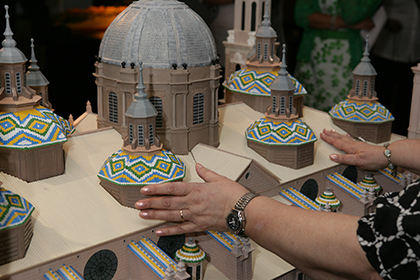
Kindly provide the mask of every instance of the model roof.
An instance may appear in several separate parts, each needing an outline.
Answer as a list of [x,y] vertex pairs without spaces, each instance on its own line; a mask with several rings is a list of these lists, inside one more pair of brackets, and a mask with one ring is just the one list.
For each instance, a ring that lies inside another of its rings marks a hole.
[[271,90],[286,91],[292,91],[295,87],[294,83],[293,82],[290,78],[287,71],[286,58],[286,54],[285,56],[286,50],[286,46],[287,45],[283,44],[282,57],[280,68],[280,70],[276,78],[270,87]]
[[377,74],[376,70],[374,68],[370,62],[371,61],[369,57],[369,35],[367,35],[365,47],[365,50],[363,54],[363,58],[362,58],[360,63],[356,66],[352,73],[356,75],[365,76],[376,76]]
[[247,139],[255,141],[269,145],[300,145],[308,143],[318,141],[314,133],[310,127],[305,123],[299,119],[292,121],[285,122],[281,121],[274,121],[267,118],[263,117],[248,127],[245,133]]
[[206,253],[199,248],[194,241],[193,241],[191,237],[188,242],[180,249],[176,252],[175,257],[176,260],[182,261],[185,263],[199,263],[204,261],[206,257]]
[[269,7],[269,1],[266,1],[266,4],[263,19],[261,25],[256,32],[255,36],[257,37],[270,38],[277,38],[277,34],[276,32],[271,26],[270,18],[269,13],[270,8]]
[[68,122],[48,109],[41,106],[39,106],[33,109],[17,112],[0,112],[0,145],[5,148],[29,149],[42,146],[68,141],[66,136],[74,132],[73,126]]
[[196,13],[183,3],[175,0],[142,0],[134,2],[118,15],[105,32],[100,46],[99,55],[102,62],[119,65],[124,61],[128,64],[143,61],[145,68],[172,68],[175,63],[179,68],[185,63],[188,67],[209,66],[217,57],[215,43],[211,32],[205,23]]
[[332,191],[328,188],[327,189],[327,190],[323,192],[320,196],[315,199],[315,202],[320,205],[325,207],[327,204],[331,207],[337,207],[341,205],[341,204],[340,200],[337,199]]
[[139,156],[129,154],[121,150],[111,155],[104,163],[99,172],[98,177],[105,179],[119,185],[146,185],[166,182],[183,179],[185,176],[185,164],[175,156],[172,152],[163,149],[157,152],[148,156],[139,155]]
[[[279,73],[275,71],[271,72],[258,72],[253,70],[247,69],[242,69],[244,70],[239,70],[233,73],[228,79],[224,81],[223,86],[232,91],[251,95],[260,96],[271,96],[271,91],[270,87],[276,78]],[[301,83],[288,73],[289,77],[292,81],[295,87],[294,95],[306,94],[307,92]]]
[[30,63],[31,63],[29,67],[26,75],[27,83],[30,86],[44,86],[49,84],[49,82],[47,79],[40,70],[40,68],[37,63],[38,62],[35,56],[34,43],[34,39],[31,39],[31,56]]
[[5,19],[6,17],[6,25],[5,32],[2,34],[6,37],[5,38],[2,43],[3,47],[0,51],[0,63],[23,63],[27,61],[27,59],[23,53],[17,48],[16,47],[17,43],[16,42],[13,38],[13,33],[10,27],[9,17],[8,10],[9,8],[6,4],[5,8],[6,12]]
[[332,118],[344,120],[352,122],[369,123],[380,123],[394,120],[394,118],[389,110],[384,107],[383,105],[376,101],[370,102],[363,102],[347,99],[335,105],[329,112],[329,113]]
[[4,188],[0,187],[0,231],[1,231],[24,224],[31,215],[34,210],[34,206],[29,202],[25,199],[19,195],[12,192]]

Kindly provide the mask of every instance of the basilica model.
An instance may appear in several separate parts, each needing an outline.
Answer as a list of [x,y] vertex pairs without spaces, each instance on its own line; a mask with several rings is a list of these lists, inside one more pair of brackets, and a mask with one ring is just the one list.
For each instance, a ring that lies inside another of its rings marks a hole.
[[133,100],[139,76],[139,61],[143,62],[145,91],[158,112],[156,119],[156,129],[165,148],[177,154],[187,154],[198,142],[215,146],[219,145],[218,97],[220,67],[216,53],[215,43],[211,32],[202,19],[185,4],[174,0],[136,0],[114,20],[105,33],[100,46],[95,73],[98,97],[98,127],[112,126],[125,137],[127,129],[127,123],[124,115]]

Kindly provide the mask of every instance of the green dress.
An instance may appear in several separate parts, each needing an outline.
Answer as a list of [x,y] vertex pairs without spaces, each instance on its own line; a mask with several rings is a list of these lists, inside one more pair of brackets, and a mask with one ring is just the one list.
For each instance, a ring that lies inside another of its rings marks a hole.
[[320,12],[325,14],[342,16],[344,21],[348,25],[352,25],[372,16],[380,4],[381,0],[297,0],[295,10],[295,17],[296,23],[304,29],[302,40],[297,55],[297,63],[294,75],[302,84],[306,89],[308,93],[304,98],[305,105],[321,110],[328,111],[336,104],[345,99],[352,85],[352,71],[361,60],[363,52],[363,41],[360,35],[360,30],[344,29],[335,30],[323,29],[317,29],[309,27],[309,21],[308,17],[315,12]]

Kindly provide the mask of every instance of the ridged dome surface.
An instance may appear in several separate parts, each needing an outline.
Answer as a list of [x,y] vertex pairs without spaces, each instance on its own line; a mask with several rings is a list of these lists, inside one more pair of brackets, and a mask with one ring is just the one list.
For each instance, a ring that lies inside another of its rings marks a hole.
[[175,63],[179,68],[185,63],[189,67],[197,67],[211,65],[212,61],[217,58],[215,43],[211,31],[202,19],[184,3],[173,0],[142,0],[134,2],[118,15],[108,28],[105,33],[100,46],[99,55],[102,62],[119,65],[124,61],[129,66],[133,61],[138,66],[138,62],[143,62],[143,68],[171,68]]

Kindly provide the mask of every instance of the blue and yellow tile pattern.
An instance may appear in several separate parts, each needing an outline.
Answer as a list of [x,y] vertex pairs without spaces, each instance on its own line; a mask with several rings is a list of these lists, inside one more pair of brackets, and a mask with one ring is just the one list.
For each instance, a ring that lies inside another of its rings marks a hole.
[[390,112],[383,105],[378,102],[361,102],[348,99],[339,103],[332,108],[329,112],[330,116],[336,119],[359,123],[381,123],[394,120],[394,118]]
[[0,231],[14,227],[24,224],[31,215],[34,210],[34,206],[25,199],[18,195],[10,191],[0,187]]

